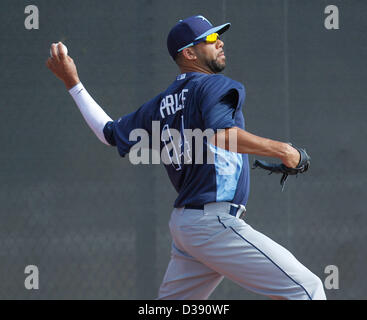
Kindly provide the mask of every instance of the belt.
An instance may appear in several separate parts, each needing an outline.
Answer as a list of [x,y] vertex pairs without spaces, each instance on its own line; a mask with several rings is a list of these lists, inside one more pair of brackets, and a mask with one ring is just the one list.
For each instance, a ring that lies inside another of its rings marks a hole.
[[211,211],[219,210],[224,211],[222,210],[227,211],[227,213],[238,218],[242,219],[244,216],[246,212],[246,207],[243,205],[238,205],[233,203],[227,202],[211,202],[213,203],[209,203],[202,205],[185,205],[184,207],[185,209],[198,210],[203,210],[207,209]]

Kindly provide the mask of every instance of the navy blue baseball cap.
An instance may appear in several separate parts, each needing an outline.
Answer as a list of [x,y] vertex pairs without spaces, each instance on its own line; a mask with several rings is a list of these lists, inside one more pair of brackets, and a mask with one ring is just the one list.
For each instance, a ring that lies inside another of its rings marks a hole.
[[213,33],[221,34],[228,30],[231,24],[227,23],[214,27],[204,16],[200,15],[196,15],[179,21],[171,30],[168,35],[167,40],[167,44],[168,50],[172,58],[175,59],[179,51],[183,50],[182,49],[193,45],[195,41],[202,39],[209,35]]

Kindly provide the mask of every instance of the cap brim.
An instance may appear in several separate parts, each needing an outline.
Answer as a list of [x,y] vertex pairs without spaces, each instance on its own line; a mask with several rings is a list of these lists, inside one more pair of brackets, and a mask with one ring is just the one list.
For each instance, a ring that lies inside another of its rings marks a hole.
[[212,28],[207,31],[196,38],[194,39],[197,40],[207,36],[208,35],[213,34],[211,33],[216,33],[221,34],[228,30],[231,25],[230,23],[225,23],[225,24],[215,27]]

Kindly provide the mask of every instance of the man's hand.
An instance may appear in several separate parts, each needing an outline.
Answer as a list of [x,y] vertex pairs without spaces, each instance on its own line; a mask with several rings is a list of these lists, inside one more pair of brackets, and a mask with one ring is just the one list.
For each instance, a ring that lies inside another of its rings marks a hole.
[[281,159],[284,165],[290,168],[296,168],[298,165],[300,161],[300,152],[289,144],[286,144],[285,148],[286,150],[285,155],[286,156],[281,158]]
[[52,58],[50,58],[46,61],[46,65],[57,77],[63,81],[65,85],[68,90],[70,89],[80,82],[77,71],[76,67],[72,58],[66,55],[62,48],[61,42],[57,43],[59,55],[57,55],[57,51],[56,44],[52,44],[51,47]]
[[[283,191],[285,183],[289,175],[297,175],[305,172],[309,169],[311,157],[307,153],[305,149],[296,147],[294,148],[299,155],[298,157],[293,156],[294,152],[291,148],[290,151],[291,157],[287,158],[288,160],[292,158],[294,162],[289,162],[289,166],[285,163],[279,164],[269,163],[265,161],[259,160],[255,160],[253,164],[253,169],[257,168],[257,167],[261,168],[270,172],[269,174],[274,173],[281,173],[282,175],[280,182]],[[290,167],[290,166],[297,162],[294,161],[298,161],[294,167]],[[299,158],[299,160],[295,160]]]

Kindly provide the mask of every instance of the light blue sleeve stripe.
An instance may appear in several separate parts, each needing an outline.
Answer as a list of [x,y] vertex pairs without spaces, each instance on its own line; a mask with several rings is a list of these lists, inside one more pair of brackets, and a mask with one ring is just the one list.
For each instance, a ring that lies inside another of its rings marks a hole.
[[210,149],[215,155],[214,159],[215,159],[214,163],[216,172],[216,182],[217,186],[216,201],[230,201],[234,198],[238,182],[241,172],[243,164],[243,160],[241,154],[229,151],[210,144]]

